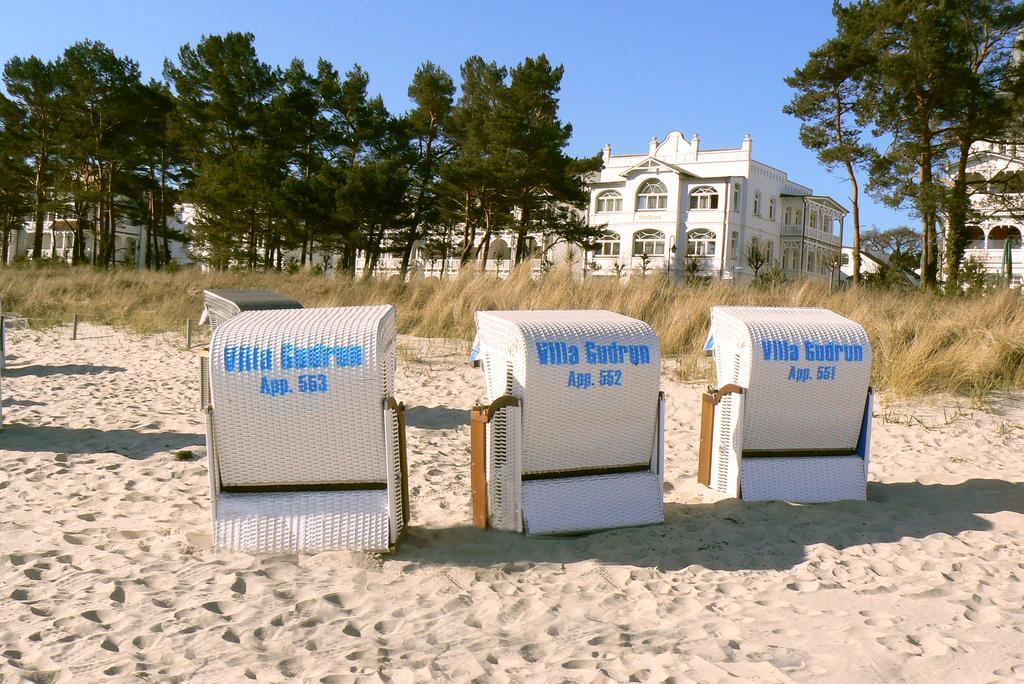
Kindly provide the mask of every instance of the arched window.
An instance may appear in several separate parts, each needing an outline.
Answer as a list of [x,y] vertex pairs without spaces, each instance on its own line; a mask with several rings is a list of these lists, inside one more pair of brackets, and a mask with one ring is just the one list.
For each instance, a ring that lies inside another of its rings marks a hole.
[[621,244],[621,239],[619,235],[612,232],[606,232],[602,238],[597,242],[593,252],[593,257],[616,257],[620,256]]
[[989,229],[987,243],[989,249],[1003,249],[1007,240],[1011,240],[1011,249],[1015,248],[1020,245],[1021,239],[1021,233],[1020,229],[1012,225],[998,225]]
[[651,256],[664,256],[665,252],[665,234],[661,231],[650,229],[637,231],[633,237],[633,256],[639,256],[643,254]]
[[710,186],[700,186],[691,191],[690,195],[689,204],[689,209],[718,209],[719,195],[717,190]]
[[796,247],[792,247],[785,250],[783,256],[783,267],[790,270],[796,270],[798,265],[799,251]]
[[686,255],[689,257],[699,257],[714,256],[716,252],[716,248],[717,240],[714,231],[703,229],[689,231],[686,235]]
[[786,207],[784,210],[784,225],[792,225],[792,207]]
[[638,192],[636,209],[639,211],[644,210],[653,210],[666,209],[668,196],[666,187],[663,183],[656,179],[650,179],[642,184]]
[[753,215],[760,215],[761,211],[761,195],[760,191],[754,192],[753,203]]
[[774,197],[769,199],[768,206],[768,216],[769,220],[774,221],[775,219],[775,213],[776,201]]
[[622,208],[622,198],[620,193],[613,190],[600,193],[597,197],[596,208],[596,213],[615,212],[619,212]]

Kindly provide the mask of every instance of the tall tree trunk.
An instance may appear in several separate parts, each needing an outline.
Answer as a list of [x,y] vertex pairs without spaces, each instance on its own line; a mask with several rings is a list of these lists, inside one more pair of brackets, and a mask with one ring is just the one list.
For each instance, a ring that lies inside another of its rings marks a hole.
[[476,227],[472,219],[471,208],[471,193],[465,192],[465,208],[463,238],[463,248],[460,260],[460,268],[464,266],[471,260],[475,244]]
[[97,183],[98,189],[97,193],[96,212],[95,222],[93,228],[92,263],[95,266],[99,264],[100,255],[106,248],[107,237],[105,228],[102,196],[103,198],[103,180],[102,165],[97,164]]
[[[935,214],[930,197],[924,196],[922,204],[921,214],[922,220],[922,235],[923,255],[922,284],[933,289],[936,285],[936,257]],[[925,147],[920,159],[919,186],[921,194],[930,193],[932,177],[930,148]]]
[[[117,229],[114,202],[114,186],[115,168],[112,163],[108,168],[108,180],[107,191],[105,199],[106,203],[106,218],[108,234],[109,234],[107,248],[104,255],[103,262],[104,267],[109,267],[117,263],[116,245]],[[128,256],[126,252],[121,260],[126,261]]]
[[32,260],[40,260],[42,256],[43,232],[43,226],[45,218],[45,187],[44,183],[46,168],[45,155],[41,155],[39,160],[37,161],[35,179],[35,205],[34,218],[35,232],[33,237]]
[[165,264],[169,263],[171,259],[171,253],[169,243],[167,220],[166,201],[166,178],[167,166],[164,151],[160,150],[160,170],[159,201],[158,205],[159,213],[159,220],[163,254],[162,263]]
[[947,271],[947,291],[958,286],[960,269],[967,242],[967,220],[969,209],[969,198],[967,188],[967,172],[970,143],[961,138],[958,142],[958,151],[957,168],[948,207],[948,223],[946,235],[946,248],[945,259]]
[[419,225],[422,219],[426,191],[433,173],[432,169],[433,161],[432,153],[433,135],[428,135],[425,145],[423,171],[416,204],[411,222],[409,231],[403,253],[400,269],[400,277],[404,281],[406,277],[411,256],[415,243],[419,237]]
[[11,238],[12,228],[12,221],[10,217],[7,217],[4,222],[2,237],[2,244],[0,244],[0,264],[5,265],[8,263],[9,253],[9,246]]
[[529,228],[530,214],[530,210],[528,206],[523,206],[520,223],[517,232],[517,236],[514,255],[514,264],[519,265],[523,261],[526,254],[527,236]]
[[[861,250],[860,227],[859,196],[859,185],[851,163],[847,160],[846,165],[849,175],[851,187],[851,196],[853,231],[853,254],[852,258],[853,280],[855,285],[859,284],[861,280]],[[842,245],[839,246],[841,251]]]
[[250,211],[249,239],[248,256],[247,254],[249,271],[255,270],[257,253],[257,240],[256,217],[256,210],[254,206]]
[[936,212],[933,191],[933,141],[934,135],[931,129],[931,108],[927,106],[928,94],[919,94],[918,99],[921,104],[920,126],[921,130],[921,142],[919,188],[921,204],[923,249],[924,261],[922,273],[922,284],[934,290],[937,284],[937,237],[935,231]]
[[492,232],[492,218],[490,209],[485,209],[484,214],[485,230],[478,253],[482,251],[481,267],[480,265],[481,272],[486,272],[487,262],[489,255],[490,240]]

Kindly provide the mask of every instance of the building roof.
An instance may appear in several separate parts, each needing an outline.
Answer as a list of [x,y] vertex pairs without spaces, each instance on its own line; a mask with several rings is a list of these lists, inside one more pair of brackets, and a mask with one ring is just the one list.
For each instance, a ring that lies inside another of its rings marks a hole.
[[647,156],[639,162],[621,171],[619,175],[624,177],[635,171],[650,171],[656,167],[660,167],[678,174],[694,178],[698,177],[678,166],[652,156]]

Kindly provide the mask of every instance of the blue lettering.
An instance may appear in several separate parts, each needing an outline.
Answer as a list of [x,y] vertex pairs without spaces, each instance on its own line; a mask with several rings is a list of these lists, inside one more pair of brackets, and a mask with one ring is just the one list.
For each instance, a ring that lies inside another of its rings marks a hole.
[[593,381],[592,374],[583,372],[571,371],[570,370],[568,378],[568,386],[577,388],[578,389],[587,389],[593,385]]

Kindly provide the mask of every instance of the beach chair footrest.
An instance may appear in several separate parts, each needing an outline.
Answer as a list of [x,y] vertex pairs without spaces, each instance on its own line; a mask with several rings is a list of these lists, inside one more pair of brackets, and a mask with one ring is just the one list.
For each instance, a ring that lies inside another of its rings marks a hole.
[[310,553],[334,550],[369,551],[387,552],[390,546],[389,499],[387,490],[358,490],[354,491],[326,491],[259,493],[221,493],[217,500],[214,527],[214,544],[217,548],[253,553]]
[[662,523],[664,519],[661,481],[659,475],[650,471],[642,472],[522,481],[523,514],[527,534],[535,535],[572,533]]
[[864,500],[866,496],[866,460],[858,455],[843,456],[804,456],[743,458],[740,478],[742,499],[749,501],[760,501],[775,500],[797,503],[814,503],[847,500]]

